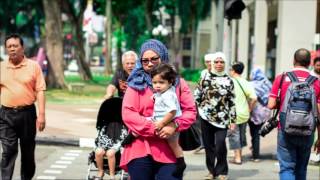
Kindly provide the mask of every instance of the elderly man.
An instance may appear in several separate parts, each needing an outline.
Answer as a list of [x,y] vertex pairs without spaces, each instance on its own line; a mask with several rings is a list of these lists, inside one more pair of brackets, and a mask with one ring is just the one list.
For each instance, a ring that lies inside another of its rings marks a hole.
[[127,87],[127,79],[134,68],[135,67],[135,63],[138,58],[137,54],[133,51],[126,51],[122,56],[122,65],[123,69],[119,69],[115,74],[111,82],[106,89],[106,93],[104,97],[106,99],[113,97],[116,92],[117,91],[118,91],[118,95],[119,97],[123,97],[126,89]]
[[[20,144],[21,154],[21,180],[31,180],[35,172],[35,159],[34,155],[35,149],[36,126],[41,131],[43,131],[45,127],[45,97],[44,93],[46,86],[41,68],[36,62],[26,58],[24,52],[23,39],[18,35],[14,34],[9,36],[5,40],[5,47],[9,57],[8,60],[1,62],[0,67],[0,96],[1,100],[0,117],[0,139],[2,144],[1,177],[2,180],[8,180],[12,179],[15,162],[18,152],[18,144]],[[38,117],[34,103],[37,99],[38,103]]]

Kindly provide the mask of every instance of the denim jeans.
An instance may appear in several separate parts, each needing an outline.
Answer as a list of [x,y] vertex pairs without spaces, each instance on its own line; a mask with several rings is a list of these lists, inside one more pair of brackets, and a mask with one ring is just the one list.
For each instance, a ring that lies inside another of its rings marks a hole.
[[307,168],[313,142],[314,134],[310,136],[291,136],[286,134],[282,129],[278,131],[277,154],[280,166],[280,173],[279,171],[280,180],[306,180]]
[[252,158],[255,159],[259,159],[260,157],[260,137],[259,132],[262,126],[262,124],[257,125],[253,123],[253,122],[249,120],[248,125],[249,123],[250,131],[251,138],[252,150]]
[[143,157],[132,160],[128,165],[128,170],[130,177],[131,180],[182,180],[182,177],[180,178],[173,177],[172,174],[176,168],[176,167],[175,163],[160,163],[153,160],[151,156],[145,156],[147,157]]

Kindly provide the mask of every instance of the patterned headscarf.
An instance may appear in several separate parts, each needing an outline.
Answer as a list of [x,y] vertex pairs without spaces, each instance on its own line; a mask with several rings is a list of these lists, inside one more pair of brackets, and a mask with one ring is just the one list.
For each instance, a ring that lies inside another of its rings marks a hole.
[[271,90],[272,84],[262,71],[260,68],[256,67],[251,72],[250,77],[252,81],[251,82],[255,90],[259,102],[264,106],[266,106],[268,103],[268,99],[269,93]]
[[128,86],[134,89],[138,90],[142,90],[146,88],[148,85],[151,89],[152,87],[152,81],[150,75],[144,70],[142,65],[141,63],[141,59],[145,51],[150,50],[154,51],[156,53],[160,56],[161,62],[169,63],[168,52],[168,50],[165,45],[161,42],[157,40],[153,39],[149,39],[151,40],[148,40],[141,46],[140,55],[135,68],[130,75],[128,79]]

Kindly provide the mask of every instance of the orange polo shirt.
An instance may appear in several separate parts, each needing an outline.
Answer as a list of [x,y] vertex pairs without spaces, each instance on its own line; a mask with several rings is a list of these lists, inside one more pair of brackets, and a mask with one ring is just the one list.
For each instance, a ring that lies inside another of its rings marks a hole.
[[9,60],[7,60],[0,62],[0,104],[7,107],[24,106],[32,104],[36,101],[37,92],[46,90],[46,86],[42,71],[38,63],[35,61],[25,58],[17,65],[12,64]]

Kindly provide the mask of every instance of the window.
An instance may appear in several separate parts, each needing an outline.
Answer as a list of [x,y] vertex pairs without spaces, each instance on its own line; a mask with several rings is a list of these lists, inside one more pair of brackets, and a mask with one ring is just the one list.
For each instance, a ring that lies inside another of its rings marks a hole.
[[187,37],[183,38],[183,45],[182,46],[183,50],[191,50],[191,38],[190,37]]
[[182,66],[185,68],[190,68],[191,66],[191,57],[189,56],[183,56],[182,59]]

